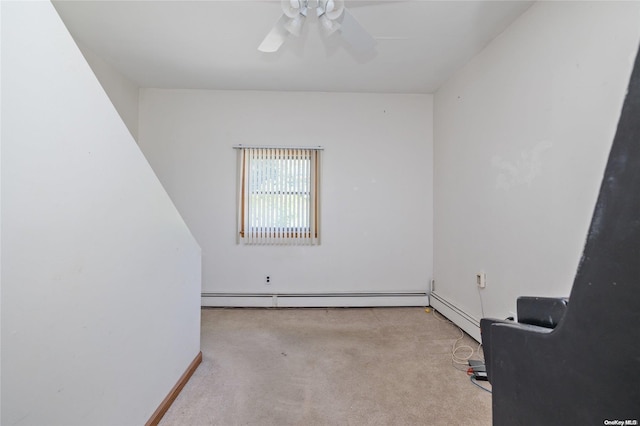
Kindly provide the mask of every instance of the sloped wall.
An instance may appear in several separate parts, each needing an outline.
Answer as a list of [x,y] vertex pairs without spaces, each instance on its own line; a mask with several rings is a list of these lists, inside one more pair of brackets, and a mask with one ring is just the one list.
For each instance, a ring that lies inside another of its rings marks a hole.
[[137,140],[138,134],[139,87],[133,82],[122,75],[122,74],[84,45],[77,43],[84,57],[114,106],[135,140]]
[[2,2],[2,268],[2,425],[143,425],[199,352],[200,249],[49,2]]

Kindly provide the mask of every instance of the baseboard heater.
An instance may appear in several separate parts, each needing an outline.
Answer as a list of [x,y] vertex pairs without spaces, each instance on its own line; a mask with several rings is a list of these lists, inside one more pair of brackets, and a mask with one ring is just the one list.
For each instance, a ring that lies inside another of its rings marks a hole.
[[480,321],[440,295],[435,292],[430,292],[430,298],[431,306],[463,330],[477,341],[481,342],[480,327]]
[[201,293],[201,306],[206,307],[363,307],[386,306],[429,306],[429,296],[427,292],[351,292],[347,293],[280,293],[276,294],[270,293]]

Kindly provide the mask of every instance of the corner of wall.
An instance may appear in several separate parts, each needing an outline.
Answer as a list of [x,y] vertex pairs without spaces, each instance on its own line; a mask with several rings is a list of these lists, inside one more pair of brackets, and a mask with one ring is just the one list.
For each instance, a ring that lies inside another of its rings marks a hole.
[[116,69],[96,54],[86,46],[76,41],[78,47],[114,106],[136,142],[138,141],[139,93],[139,89],[138,85],[124,76]]

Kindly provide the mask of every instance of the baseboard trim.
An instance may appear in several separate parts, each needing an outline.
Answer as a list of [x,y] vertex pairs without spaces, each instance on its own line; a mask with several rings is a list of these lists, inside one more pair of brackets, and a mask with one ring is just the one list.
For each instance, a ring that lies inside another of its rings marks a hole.
[[480,328],[480,324],[478,319],[472,316],[450,301],[435,292],[431,292],[430,297],[431,306],[463,330],[478,342],[481,342]]
[[297,307],[365,307],[388,306],[429,306],[429,294],[422,292],[414,292],[412,293],[339,293],[305,294],[288,293],[284,294],[263,294],[259,293],[249,294],[217,293],[202,293],[201,306],[206,307],[276,307],[280,308]]
[[200,351],[177,382],[146,423],[145,426],[157,426],[164,415],[170,407],[202,361],[202,352]]

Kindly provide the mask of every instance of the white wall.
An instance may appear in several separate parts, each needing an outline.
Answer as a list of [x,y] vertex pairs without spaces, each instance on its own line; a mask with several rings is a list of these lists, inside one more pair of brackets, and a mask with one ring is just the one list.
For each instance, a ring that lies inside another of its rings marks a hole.
[[[1,209],[2,201],[1,191],[2,185],[1,154],[2,150],[1,147],[2,143],[1,130],[0,132],[0,423],[2,418],[2,385],[1,387],[2,379],[1,359],[2,357],[2,307],[2,270],[1,266],[2,252],[1,247],[2,231],[1,233],[2,225],[2,207]],[[0,101],[2,98],[2,56],[0,53]],[[2,8],[0,4],[0,36],[2,33]],[[1,104],[0,107],[0,129],[2,129],[2,121]]]
[[125,77],[112,66],[106,62],[87,47],[78,43],[80,50],[108,96],[125,124],[136,141],[138,134],[139,87],[133,82]]
[[2,224],[2,425],[141,425],[147,420],[199,352],[200,249],[49,2],[2,2]]
[[487,287],[482,292],[485,316],[505,317],[515,310],[515,300],[520,295],[569,296],[622,105],[640,35],[640,2],[538,2],[498,38],[437,91],[434,102],[435,174],[435,286],[437,293],[477,319],[482,316],[479,294],[475,286],[475,272],[486,271]]
[[[139,144],[203,249],[203,292],[266,293],[370,292],[426,291],[432,272],[432,99],[429,95],[344,94],[328,93],[174,90],[142,89],[140,97]],[[322,202],[322,245],[313,247],[251,246],[236,245],[236,151],[231,147],[237,144],[324,146]],[[270,287],[263,283],[267,274],[273,278]]]

